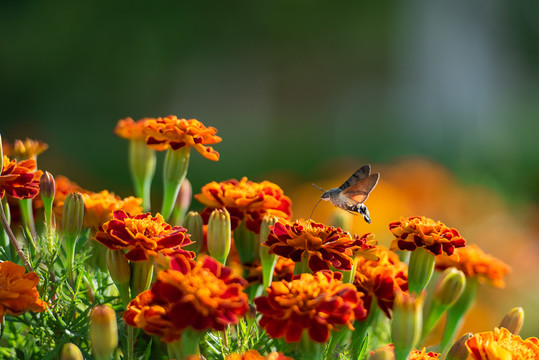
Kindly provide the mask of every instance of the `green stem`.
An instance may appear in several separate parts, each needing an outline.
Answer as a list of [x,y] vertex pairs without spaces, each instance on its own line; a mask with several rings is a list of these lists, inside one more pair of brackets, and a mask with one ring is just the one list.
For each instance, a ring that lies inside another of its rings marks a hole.
[[368,317],[363,321],[354,321],[354,330],[352,333],[352,343],[351,341],[352,349],[352,355],[353,353],[356,359],[364,340],[367,334],[368,330],[378,317],[380,313],[380,309],[377,304],[377,300],[373,297],[370,307]]
[[149,261],[138,261],[136,262],[131,262],[131,282],[130,287],[131,291],[131,295],[133,298],[142,292],[149,289],[151,283],[153,272],[153,264]]
[[178,359],[183,359],[190,355],[195,355],[199,354],[199,344],[206,332],[192,329],[193,328],[188,328],[182,332],[181,343],[181,357]]
[[302,256],[302,258],[301,262],[296,262],[295,264],[294,271],[294,275],[300,275],[303,273],[311,273],[308,262],[309,260],[309,255],[307,251],[308,250],[305,250]]
[[135,341],[134,335],[134,331],[135,329],[133,327],[126,324],[127,328],[127,360],[133,360],[134,358],[134,339]]
[[245,221],[242,221],[238,227],[234,232],[234,243],[239,255],[242,264],[251,264],[259,259],[258,238],[256,234],[246,228]]
[[411,253],[410,258],[408,276],[409,292],[419,294],[426,286],[430,280],[434,271],[435,259],[434,255],[423,248],[419,248]]
[[190,155],[190,147],[186,146],[176,150],[169,149],[166,154],[163,172],[164,189],[162,209],[161,214],[165,220],[168,220],[172,212],[179,191],[182,183],[185,178],[187,173]]
[[6,232],[9,238],[11,245],[16,251],[19,256],[23,262],[26,269],[30,272],[34,270],[20,247],[10,227],[5,214],[3,206],[0,206],[0,219],[2,226]]
[[19,204],[21,212],[21,216],[23,220],[23,224],[29,229],[31,234],[33,238],[36,238],[36,230],[34,221],[32,203],[32,199],[21,199],[20,201],[19,199]]
[[424,341],[432,329],[436,324],[440,318],[447,309],[448,307],[441,304],[436,300],[432,300],[427,316],[425,318],[422,329],[422,338],[420,343],[424,343]]
[[150,211],[151,207],[150,193],[152,180],[155,173],[156,161],[155,151],[147,146],[144,140],[131,140],[129,143],[129,166],[132,178],[135,188],[135,195],[143,200],[142,206],[144,211]]
[[319,343],[311,339],[309,335],[307,330],[303,330],[302,336],[300,340],[296,345],[296,350],[297,348],[298,353],[302,354],[303,358],[311,360],[324,360],[324,350],[326,346],[326,343]]

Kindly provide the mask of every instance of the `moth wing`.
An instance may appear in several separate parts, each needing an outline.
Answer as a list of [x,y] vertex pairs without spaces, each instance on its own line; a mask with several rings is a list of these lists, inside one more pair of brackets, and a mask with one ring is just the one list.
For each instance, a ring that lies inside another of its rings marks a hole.
[[371,169],[371,168],[370,164],[367,164],[358,169],[355,173],[351,175],[349,179],[340,186],[339,189],[344,190],[356,184],[360,181],[368,177],[370,173]]
[[355,184],[343,190],[340,195],[341,195],[358,203],[363,203],[368,198],[369,194],[374,188],[376,186],[380,176],[379,172],[374,174],[370,175],[363,179],[359,181]]

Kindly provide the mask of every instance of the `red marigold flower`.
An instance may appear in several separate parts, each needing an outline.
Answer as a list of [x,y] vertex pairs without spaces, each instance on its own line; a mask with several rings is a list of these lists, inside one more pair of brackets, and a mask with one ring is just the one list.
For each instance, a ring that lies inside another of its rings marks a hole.
[[131,215],[122,210],[117,210],[113,212],[113,219],[99,226],[99,230],[95,235],[94,239],[100,242],[112,250],[118,250],[123,249],[128,250],[124,257],[131,261],[145,261],[151,256],[155,256],[159,253],[179,253],[190,258],[194,258],[194,252],[178,249],[191,243],[187,230],[179,225],[173,227],[165,222],[162,216],[158,214],[153,218],[150,213],[135,215]]
[[280,338],[284,337],[287,342],[297,342],[301,339],[304,329],[308,329],[308,333],[311,339],[317,342],[323,343],[329,341],[330,331],[339,326],[345,325],[353,330],[352,323],[356,320],[362,320],[366,318],[367,313],[363,305],[362,296],[352,284],[343,284],[341,280],[343,274],[331,272],[329,269],[312,274],[304,273],[290,282],[285,281],[273,282],[267,290],[267,296],[261,296],[255,299],[257,310],[263,315],[259,323],[272,338]]
[[139,120],[135,122],[132,118],[129,117],[124,119],[119,120],[114,130],[115,134],[123,138],[131,140],[145,140],[148,135],[147,130],[150,124],[154,119],[148,118],[144,118]]
[[6,313],[14,315],[19,315],[27,311],[41,312],[45,311],[47,307],[47,303],[39,299],[39,294],[36,287],[40,280],[37,274],[33,272],[25,273],[25,268],[10,261],[5,261],[0,264],[0,322],[2,322]]
[[468,277],[477,277],[479,281],[488,283],[496,287],[503,288],[505,285],[504,278],[510,271],[510,267],[499,259],[485,253],[476,244],[470,244],[463,248],[460,248],[455,251],[455,256],[442,256],[436,257],[436,268],[442,270],[450,267],[454,267],[463,272]]
[[357,237],[353,239],[349,233],[339,228],[317,223],[311,220],[303,221],[298,219],[293,223],[287,221],[282,218],[271,228],[267,241],[261,245],[270,247],[269,252],[284,257],[292,259],[295,262],[301,262],[304,254],[307,254],[309,267],[313,272],[321,270],[328,270],[332,266],[340,270],[348,270],[352,269],[353,257],[356,251],[362,250],[365,246],[369,246],[364,239]]
[[390,311],[393,307],[396,291],[408,291],[408,269],[406,264],[400,261],[396,253],[390,251],[384,247],[377,247],[373,254],[379,258],[375,261],[361,257],[357,260],[357,264],[354,283],[357,289],[365,294],[364,302],[367,309],[369,309],[374,297],[376,299],[378,306],[383,310],[387,317],[390,317]]
[[253,182],[244,177],[240,181],[233,179],[228,180],[218,183],[214,181],[202,187],[201,193],[194,196],[197,200],[207,207],[201,214],[206,224],[213,209],[225,207],[230,214],[231,220],[232,230],[235,230],[239,225],[241,221],[245,221],[246,228],[257,234],[259,233],[262,220],[265,214],[270,214],[280,218],[290,219],[291,215],[291,199],[287,196],[285,196],[283,190],[277,185],[269,181],[263,181],[259,183]]
[[532,337],[524,340],[519,336],[513,334],[504,328],[495,328],[494,331],[485,332],[476,334],[465,342],[470,354],[474,360],[491,360],[514,359],[539,359],[539,339]]
[[214,259],[208,256],[196,262],[184,257],[176,257],[173,268],[158,273],[157,278],[151,289],[140,294],[130,302],[124,315],[124,319],[129,325],[144,329],[147,333],[160,336],[164,342],[170,342],[179,339],[182,330],[190,327],[196,330],[205,330],[212,329],[218,331],[224,330],[228,324],[236,324],[239,320],[248,310],[248,297],[243,291],[247,283],[244,279],[233,275],[231,269],[222,265]]
[[232,353],[226,356],[225,360],[294,360],[290,357],[286,356],[281,352],[272,352],[265,356],[261,355],[257,350],[251,349],[242,354]]
[[13,153],[18,159],[32,159],[36,160],[37,156],[47,150],[49,146],[44,142],[27,138],[24,141],[20,140],[15,140],[14,146]]
[[11,196],[18,199],[33,199],[39,192],[40,179],[42,174],[42,170],[36,170],[36,163],[34,159],[25,160],[18,162],[15,160],[10,160],[7,156],[3,156],[3,166],[0,175],[0,198],[3,198],[6,193]]
[[219,160],[219,153],[209,146],[205,146],[219,143],[222,139],[216,135],[217,129],[213,127],[205,127],[202,123],[195,119],[178,119],[175,115],[162,118],[148,119],[146,124],[145,122],[146,144],[155,150],[162,151],[170,147],[173,151],[183,147],[192,147],[207,159],[215,161]]
[[389,229],[396,238],[392,242],[390,248],[392,250],[400,249],[412,251],[419,247],[423,247],[431,253],[437,255],[444,253],[451,255],[456,248],[465,246],[465,241],[456,229],[448,227],[441,222],[437,221],[421,216],[414,216],[407,219],[401,218],[401,220],[389,224]]

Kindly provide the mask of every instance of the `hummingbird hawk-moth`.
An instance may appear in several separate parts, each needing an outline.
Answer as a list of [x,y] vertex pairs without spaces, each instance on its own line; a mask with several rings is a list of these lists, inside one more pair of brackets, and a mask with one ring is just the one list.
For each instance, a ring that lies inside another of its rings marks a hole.
[[[338,188],[333,188],[326,191],[313,184],[317,188],[323,192],[322,196],[315,206],[316,207],[321,200],[330,201],[333,205],[349,212],[355,215],[358,213],[362,214],[367,223],[371,223],[369,212],[365,204],[364,203],[373,189],[377,185],[380,175],[380,173],[370,174],[371,169],[371,165],[365,165],[360,168],[346,181]],[[314,213],[314,207],[311,215]]]

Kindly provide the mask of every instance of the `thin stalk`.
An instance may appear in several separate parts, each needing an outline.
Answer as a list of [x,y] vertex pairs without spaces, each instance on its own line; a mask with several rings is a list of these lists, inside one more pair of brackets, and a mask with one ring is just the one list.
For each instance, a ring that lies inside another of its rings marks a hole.
[[0,206],[0,212],[1,222],[4,229],[7,233],[10,240],[11,246],[14,248],[21,259],[25,267],[29,272],[33,272],[33,269],[30,263],[24,254],[17,241],[10,227],[8,222],[4,211],[3,206]]

